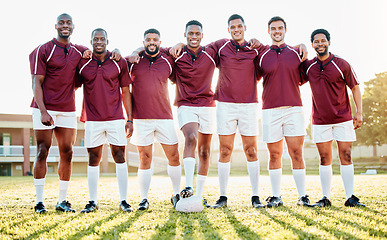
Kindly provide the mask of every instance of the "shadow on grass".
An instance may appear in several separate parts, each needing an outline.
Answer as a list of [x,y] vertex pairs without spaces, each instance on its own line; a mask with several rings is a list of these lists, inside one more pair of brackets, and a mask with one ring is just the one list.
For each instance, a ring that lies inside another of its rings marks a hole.
[[[110,230],[106,232],[101,235],[101,239],[118,239],[121,232],[125,232],[128,228],[130,228],[135,221],[146,212],[144,211],[136,211],[133,217],[130,218],[126,221],[116,226]],[[123,214],[125,214],[124,212]]]
[[[299,219],[304,221],[307,225],[311,226],[312,225],[316,225],[323,230],[332,234],[337,238],[340,239],[360,239],[353,235],[349,232],[340,231],[337,227],[327,227],[314,220],[304,216],[294,211],[287,207],[284,206],[280,208],[282,208],[288,212],[290,214]],[[333,219],[337,219],[337,218],[333,216],[329,216],[325,215],[327,217],[329,217]],[[312,208],[315,210],[321,214],[321,213],[318,209]],[[321,238],[320,236],[312,235],[317,238]]]
[[213,228],[207,217],[205,213],[206,210],[196,213],[185,213],[179,212],[172,208],[169,212],[169,219],[164,225],[160,227],[156,227],[156,231],[154,235],[150,239],[176,239],[176,231],[179,220],[179,224],[183,225],[184,232],[182,237],[185,239],[194,239],[194,235],[195,231],[193,223],[195,220],[199,221],[199,231],[204,235],[204,239],[222,239],[218,232]]
[[[57,227],[59,225],[61,225],[67,222],[69,222],[79,217],[80,217],[79,213],[78,215],[74,215],[67,218],[61,221],[56,222],[56,223],[44,228],[34,232],[25,238],[22,239],[34,239],[39,238],[40,235],[44,233],[48,232],[53,229]],[[67,214],[65,213],[60,213],[63,214]]]
[[[281,220],[281,217],[277,217],[270,214],[266,208],[262,209],[257,210],[280,225],[285,229],[289,229],[289,230],[293,231],[294,234],[298,236],[299,239],[320,239],[321,237],[311,233],[306,232],[293,226],[292,223],[291,223]],[[305,225],[314,225],[311,223],[318,224],[314,220],[304,217],[300,215],[299,217],[294,214],[291,214],[302,220],[307,224]],[[288,208],[284,206],[280,206],[282,207],[275,208],[275,210],[280,211],[289,212],[287,213],[292,213],[292,211]]]
[[[375,210],[371,209],[367,207],[354,207],[356,208],[351,207],[339,208],[340,207],[331,206],[331,209],[338,211],[339,211],[350,214],[355,215],[358,217],[364,217],[364,215],[363,214],[352,211],[352,209],[360,209],[364,211],[365,212],[369,213],[373,215],[379,215],[385,217],[386,215]],[[381,223],[387,225],[387,221],[381,221]],[[368,217],[372,217],[374,216],[370,216]],[[378,220],[378,224],[380,223]],[[377,221],[376,219],[375,221]]]
[[226,208],[222,208],[223,211],[226,215],[229,222],[234,228],[234,229],[241,239],[245,239],[249,240],[250,239],[262,239],[257,234],[248,227],[242,224],[235,216],[230,209]]

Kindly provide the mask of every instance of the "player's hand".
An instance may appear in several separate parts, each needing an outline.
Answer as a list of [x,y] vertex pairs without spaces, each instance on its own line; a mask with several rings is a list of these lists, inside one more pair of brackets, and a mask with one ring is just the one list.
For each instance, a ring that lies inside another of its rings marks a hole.
[[129,63],[139,63],[140,59],[140,57],[138,53],[137,52],[133,52],[128,58]]
[[354,129],[358,129],[361,125],[363,121],[362,120],[362,114],[358,112],[355,113],[357,114],[355,114],[353,119]]
[[248,43],[249,44],[249,48],[251,49],[255,49],[259,47],[261,43],[260,42],[260,41],[254,38],[252,39],[250,39]]
[[49,112],[45,111],[41,113],[41,120],[42,124],[46,126],[50,126],[54,125],[54,122],[52,118],[48,113]]
[[177,44],[170,49],[169,52],[174,58],[177,58],[180,54],[182,50],[185,45],[183,43],[179,43]]
[[300,48],[299,49],[301,57],[302,57],[301,62],[305,61],[306,60],[308,55],[308,51],[305,45],[304,44],[300,44]]
[[126,132],[126,137],[129,138],[132,136],[133,132],[133,123],[131,122],[126,122],[125,128]]
[[92,56],[92,51],[88,49],[84,51],[82,57],[84,59],[90,59]]
[[120,51],[118,49],[114,49],[112,52],[110,59],[112,60],[119,61],[121,58],[122,57]]

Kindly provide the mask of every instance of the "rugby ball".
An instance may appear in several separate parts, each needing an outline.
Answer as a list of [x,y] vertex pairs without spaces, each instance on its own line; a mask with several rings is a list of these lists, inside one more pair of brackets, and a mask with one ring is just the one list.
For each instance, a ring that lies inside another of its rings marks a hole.
[[197,196],[193,196],[186,198],[182,198],[177,202],[176,206],[176,210],[182,212],[190,213],[193,212],[200,212],[204,209],[203,200],[201,197]]

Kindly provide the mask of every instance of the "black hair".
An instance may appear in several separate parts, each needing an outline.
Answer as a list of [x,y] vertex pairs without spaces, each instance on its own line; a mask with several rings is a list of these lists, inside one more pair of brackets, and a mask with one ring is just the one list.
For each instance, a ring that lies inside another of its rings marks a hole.
[[160,32],[156,29],[152,28],[147,30],[144,32],[144,36],[145,38],[146,34],[153,33],[158,34],[160,37]]
[[186,25],[186,29],[189,27],[187,26],[195,25],[199,26],[202,30],[203,29],[202,25],[199,21],[195,20],[193,20],[189,21]]
[[93,30],[91,34],[91,38],[93,38],[94,33],[97,32],[104,32],[107,39],[107,33],[104,29],[100,28],[97,28]]
[[237,19],[242,19],[240,20],[244,23],[243,24],[245,23],[243,17],[237,14],[234,14],[230,16],[228,20],[228,25],[230,22],[231,21]]
[[285,30],[286,28],[286,23],[284,19],[278,16],[275,16],[271,18],[268,23],[268,28],[270,28],[270,25],[272,22],[281,21],[284,23]]
[[72,22],[72,18],[69,14],[65,13],[60,14],[57,18],[57,22],[61,20],[60,19],[63,17],[66,17],[70,19]]
[[314,36],[318,34],[324,34],[329,42],[330,40],[330,34],[327,30],[323,29],[317,29],[313,31],[311,35],[311,41],[313,44],[314,38]]

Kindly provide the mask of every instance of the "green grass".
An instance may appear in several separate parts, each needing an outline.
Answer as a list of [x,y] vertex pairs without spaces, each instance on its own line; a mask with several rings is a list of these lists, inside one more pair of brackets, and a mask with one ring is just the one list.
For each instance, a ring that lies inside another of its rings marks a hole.
[[[47,177],[45,189],[45,204],[50,213],[43,215],[38,215],[33,212],[35,197],[32,177],[0,177],[0,239],[387,239],[387,175],[355,175],[355,193],[368,208],[348,208],[343,206],[345,198],[341,177],[337,175],[333,176],[332,193],[332,207],[321,209],[310,209],[296,205],[297,192],[291,175],[284,175],[282,181],[282,194],[285,206],[274,209],[264,209],[258,210],[251,207],[251,196],[249,180],[246,176],[233,176],[229,179],[228,198],[228,208],[220,209],[206,209],[199,213],[186,214],[175,211],[170,203],[171,187],[169,178],[162,176],[153,176],[149,197],[150,209],[144,212],[123,213],[118,210],[118,191],[115,177],[101,177],[99,185],[99,204],[101,209],[97,212],[83,215],[79,213],[88,200],[87,177],[73,177],[70,186],[68,198],[78,213],[56,213],[54,209],[57,200],[58,184],[57,177]],[[307,191],[313,202],[318,200],[321,196],[319,176],[307,176]],[[218,181],[216,177],[208,177],[204,195],[212,205],[218,198]],[[139,202],[137,177],[130,177],[128,202],[136,208]],[[268,176],[262,176],[260,180],[260,189],[261,200],[270,195],[271,189]]]

